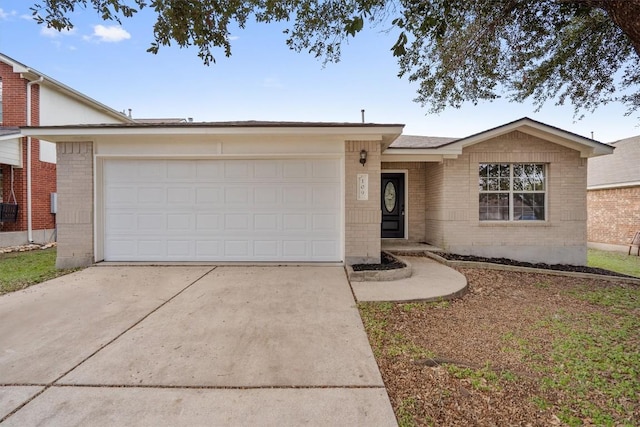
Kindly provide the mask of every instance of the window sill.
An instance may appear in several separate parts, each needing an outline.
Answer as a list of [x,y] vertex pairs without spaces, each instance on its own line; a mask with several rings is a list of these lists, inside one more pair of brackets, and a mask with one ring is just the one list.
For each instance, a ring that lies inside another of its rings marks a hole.
[[551,223],[547,221],[479,221],[479,226],[484,227],[551,227]]

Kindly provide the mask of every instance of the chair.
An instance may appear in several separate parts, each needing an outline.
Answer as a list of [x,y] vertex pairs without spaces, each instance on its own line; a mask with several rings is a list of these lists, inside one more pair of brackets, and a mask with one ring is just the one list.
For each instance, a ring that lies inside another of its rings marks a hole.
[[0,222],[16,222],[18,215],[18,205],[16,204],[4,203],[0,203]]
[[628,255],[630,255],[632,250],[633,246],[637,246],[638,248],[637,255],[640,256],[640,231],[636,232],[634,237],[629,245],[629,248]]

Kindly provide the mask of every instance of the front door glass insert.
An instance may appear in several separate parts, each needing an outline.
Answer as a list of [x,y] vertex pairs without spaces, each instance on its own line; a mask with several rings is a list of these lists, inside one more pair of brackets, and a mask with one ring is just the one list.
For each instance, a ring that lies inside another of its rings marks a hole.
[[396,194],[396,190],[393,182],[389,181],[385,186],[384,197],[384,202],[385,208],[389,213],[393,212],[396,205],[396,201],[397,199]]

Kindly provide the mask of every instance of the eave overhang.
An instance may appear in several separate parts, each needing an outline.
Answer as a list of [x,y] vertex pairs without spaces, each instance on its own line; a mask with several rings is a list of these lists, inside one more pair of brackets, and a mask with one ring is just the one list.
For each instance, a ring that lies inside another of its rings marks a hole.
[[126,137],[131,138],[153,136],[250,136],[254,135],[279,136],[328,136],[337,137],[351,141],[380,141],[382,146],[388,146],[401,134],[404,125],[398,124],[384,125],[380,124],[312,123],[291,123],[283,124],[275,122],[273,124],[248,122],[234,122],[234,124],[212,123],[189,123],[174,125],[91,125],[36,127],[21,127],[23,135],[40,138],[53,142],[91,141],[97,139]]

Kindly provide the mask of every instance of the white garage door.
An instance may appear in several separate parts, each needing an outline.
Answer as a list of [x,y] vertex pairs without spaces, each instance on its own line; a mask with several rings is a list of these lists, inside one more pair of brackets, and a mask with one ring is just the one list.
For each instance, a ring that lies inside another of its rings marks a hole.
[[291,160],[110,160],[104,160],[104,257],[106,261],[341,261],[341,168],[339,159]]

